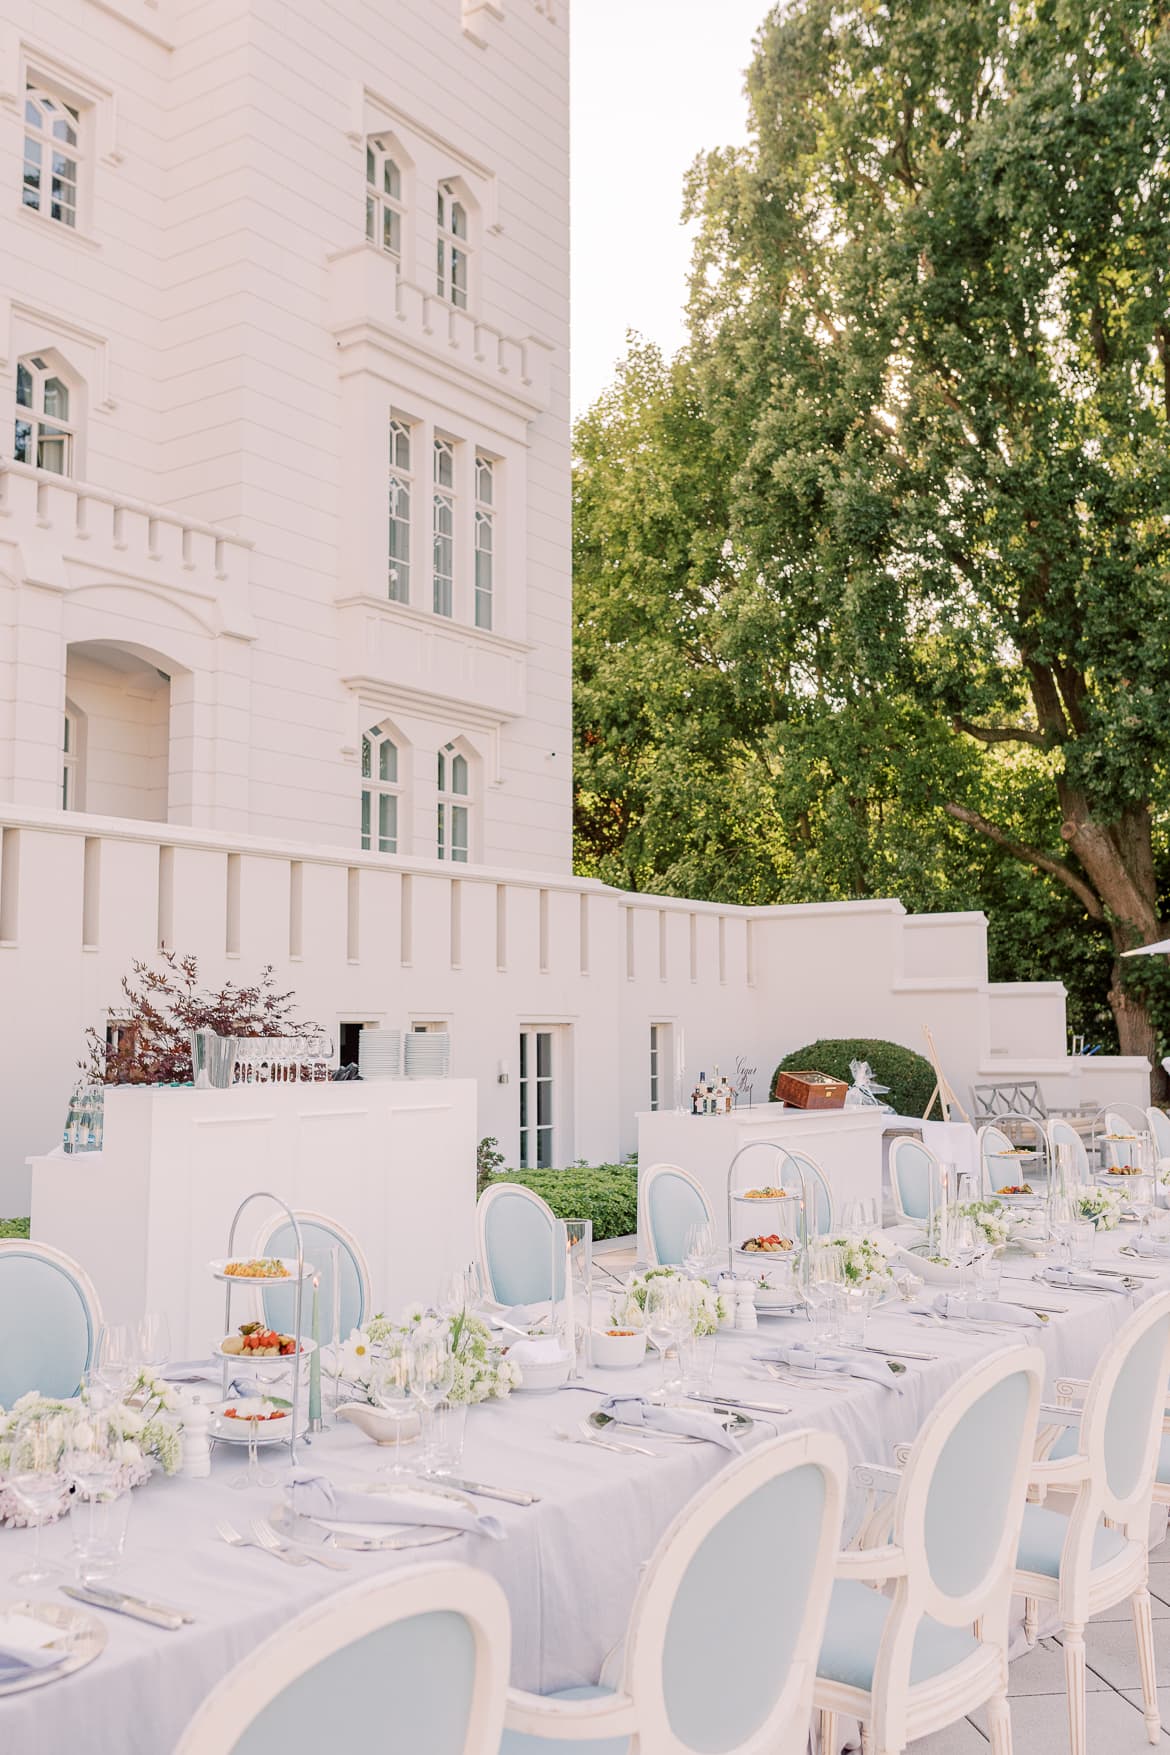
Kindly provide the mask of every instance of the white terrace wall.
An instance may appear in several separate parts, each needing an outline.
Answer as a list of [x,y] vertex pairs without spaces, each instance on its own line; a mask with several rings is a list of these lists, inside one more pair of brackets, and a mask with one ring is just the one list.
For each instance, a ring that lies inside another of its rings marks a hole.
[[[731,1069],[738,1055],[757,1067],[757,1099],[781,1055],[821,1035],[878,1035],[920,1048],[924,1022],[931,1026],[945,1067],[964,1101],[973,1079],[1040,1077],[1052,1100],[1143,1094],[1143,1062],[1066,1061],[1060,988],[994,986],[986,981],[983,920],[977,915],[911,917],[894,901],[745,909],[617,892],[586,880],[241,839],[169,825],[0,808],[0,1213],[26,1210],[25,1156],[54,1144],[88,1024],[105,1022],[130,962],[163,946],[197,953],[204,982],[249,981],[269,962],[281,986],[295,989],[301,1011],[332,1031],[345,1020],[399,1026],[427,1020],[451,1027],[454,1074],[479,1080],[480,1132],[497,1136],[509,1164],[518,1160],[517,1034],[524,1025],[559,1030],[556,1159],[611,1160],[636,1144],[635,1114],[649,1106],[649,1028],[655,1023],[682,1034],[688,1089],[701,1067]],[[669,1065],[665,1065],[660,1101],[671,1102]]]

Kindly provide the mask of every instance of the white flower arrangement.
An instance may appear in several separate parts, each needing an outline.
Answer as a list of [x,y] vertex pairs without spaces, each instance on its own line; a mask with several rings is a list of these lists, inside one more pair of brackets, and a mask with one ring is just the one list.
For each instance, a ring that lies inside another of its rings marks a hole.
[[627,1284],[624,1302],[615,1301],[613,1316],[616,1325],[640,1325],[645,1311],[648,1283],[653,1279],[667,1278],[684,1288],[691,1310],[694,1336],[701,1337],[712,1334],[729,1316],[728,1306],[720,1294],[704,1279],[686,1276],[669,1267],[650,1268],[643,1273],[633,1275]]
[[455,1380],[448,1399],[453,1403],[476,1403],[505,1397],[522,1382],[521,1368],[508,1360],[485,1322],[467,1310],[450,1317],[438,1316],[417,1305],[407,1308],[396,1323],[379,1312],[369,1320],[364,1330],[354,1330],[341,1349],[342,1373],[365,1399],[372,1402],[371,1375],[379,1346],[396,1333],[449,1334],[455,1362]]
[[[180,1400],[175,1387],[142,1373],[132,1387],[129,1400],[113,1410],[120,1441],[118,1490],[136,1487],[148,1479],[156,1462],[168,1476],[177,1472],[182,1456]],[[30,1412],[50,1416],[50,1433],[56,1438],[55,1462],[70,1443],[85,1447],[84,1415],[88,1399],[85,1394],[73,1400],[52,1400],[33,1390],[18,1399],[7,1412],[0,1408],[0,1478],[21,1462],[20,1456],[13,1456],[18,1426]],[[0,1521],[18,1527],[28,1521],[13,1497],[0,1486]],[[68,1507],[68,1495],[65,1491],[55,1516],[61,1516]]]
[[1096,1229],[1106,1231],[1119,1227],[1123,1198],[1121,1194],[1092,1184],[1077,1185],[1070,1191],[1078,1216],[1093,1223]]
[[890,1243],[881,1233],[831,1237],[823,1240],[840,1252],[847,1287],[874,1287],[894,1279],[894,1270],[888,1259]]
[[992,1249],[1002,1248],[1010,1239],[1013,1226],[1011,1213],[1002,1202],[992,1197],[958,1205],[954,1210],[955,1216],[970,1219]]

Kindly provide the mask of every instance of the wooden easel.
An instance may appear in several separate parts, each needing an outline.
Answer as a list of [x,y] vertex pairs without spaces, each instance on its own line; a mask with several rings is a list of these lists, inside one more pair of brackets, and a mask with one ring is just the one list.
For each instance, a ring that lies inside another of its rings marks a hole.
[[955,1110],[965,1123],[969,1123],[969,1117],[941,1067],[930,1027],[924,1025],[922,1030],[928,1046],[928,1053],[935,1075],[935,1084],[923,1114],[923,1119],[929,1118],[933,1105],[938,1101],[942,1120],[947,1121],[953,1120],[951,1111]]

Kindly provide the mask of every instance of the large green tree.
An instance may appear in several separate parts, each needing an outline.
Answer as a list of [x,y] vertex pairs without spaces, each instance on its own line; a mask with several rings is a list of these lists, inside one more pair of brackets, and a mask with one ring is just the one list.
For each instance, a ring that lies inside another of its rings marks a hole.
[[[714,456],[730,465],[723,487],[733,573],[722,599],[766,681],[844,708],[862,695],[903,700],[974,749],[1006,754],[1047,799],[1046,818],[1029,839],[989,812],[978,788],[957,784],[943,806],[954,824],[1064,888],[1119,953],[1166,933],[1157,871],[1170,707],[1170,164],[1170,20],[1148,0],[991,0],[962,8],[945,1],[793,0],[764,23],[749,77],[752,144],[697,166],[689,198],[702,227],[692,297],[692,366]],[[1149,975],[1115,961],[1109,996],[1122,1051],[1153,1055],[1158,1041]]]

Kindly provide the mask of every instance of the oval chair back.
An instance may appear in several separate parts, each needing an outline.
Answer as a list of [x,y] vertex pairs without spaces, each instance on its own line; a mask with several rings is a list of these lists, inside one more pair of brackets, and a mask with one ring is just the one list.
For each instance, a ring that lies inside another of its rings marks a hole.
[[803,1755],[808,1737],[815,1669],[832,1583],[832,1565],[840,1534],[845,1478],[845,1453],[839,1439],[826,1432],[803,1431],[779,1439],[734,1460],[686,1506],[663,1537],[645,1573],[633,1607],[624,1652],[622,1691],[632,1701],[638,1748],[659,1755],[690,1755],[694,1751],[720,1751],[722,1755]]
[[1140,1137],[1151,1132],[1147,1111],[1140,1106],[1123,1102],[1109,1105],[1102,1112],[1103,1127],[1100,1136],[1102,1168],[1129,1167],[1139,1162],[1136,1148],[1140,1145]]
[[336,1746],[341,1724],[347,1745],[422,1755],[498,1755],[510,1653],[508,1604],[500,1586],[484,1573],[466,1565],[427,1565],[397,1571],[338,1593],[309,1609],[249,1653],[212,1691],[181,1738],[174,1755],[281,1755]]
[[1071,1526],[1065,1564],[1090,1566],[1094,1533],[1102,1516],[1144,1542],[1160,1446],[1167,1379],[1170,1374],[1170,1291],[1148,1301],[1120,1328],[1092,1375],[1082,1411],[1080,1449],[1090,1460],[1090,1478],[1082,1488]]
[[[340,1338],[345,1339],[373,1313],[368,1263],[356,1239],[340,1223],[321,1213],[296,1210],[295,1215],[301,1230],[305,1261],[311,1264],[320,1276],[319,1309],[322,1336],[332,1338],[333,1282],[332,1250],[337,1248],[340,1296],[339,1311]],[[262,1288],[260,1298],[265,1323],[281,1332],[291,1333],[294,1320],[295,1290],[288,1284]],[[266,1226],[257,1239],[256,1254],[295,1258],[297,1237],[289,1220],[282,1215]],[[311,1311],[312,1287],[306,1282],[302,1302],[302,1323],[307,1334]]]
[[1012,1155],[1014,1149],[1011,1138],[996,1124],[985,1124],[979,1128],[977,1135],[977,1150],[981,1171],[981,1192],[982,1196],[993,1195],[999,1187],[1016,1183],[1017,1179],[1013,1168],[1017,1162]]
[[639,1192],[641,1245],[650,1264],[657,1266],[677,1266],[685,1261],[688,1231],[696,1225],[713,1225],[712,1211],[705,1191],[693,1175],[677,1166],[659,1162],[639,1175]]
[[0,1241],[0,1335],[4,1336],[0,1354],[0,1406],[10,1409],[18,1398],[32,1389],[54,1400],[76,1395],[94,1358],[102,1318],[96,1290],[80,1265],[67,1256],[47,1246],[20,1240]]
[[1146,1112],[1149,1129],[1153,1138],[1155,1155],[1160,1164],[1162,1160],[1170,1160],[1170,1117],[1165,1110],[1152,1105]]
[[833,1231],[835,1223],[834,1206],[831,1187],[825,1174],[818,1162],[808,1155],[799,1151],[791,1151],[786,1154],[804,1173],[812,1204],[812,1234],[818,1236],[827,1235]]
[[1050,1150],[1050,1177],[1058,1176],[1061,1151],[1067,1150],[1070,1158],[1070,1175],[1073,1183],[1086,1184],[1092,1181],[1087,1152],[1081,1136],[1071,1124],[1063,1120],[1055,1119],[1048,1122],[1048,1138]]
[[896,1136],[891,1144],[889,1158],[889,1177],[896,1215],[901,1222],[927,1222],[931,1208],[931,1188],[937,1201],[941,1188],[941,1178],[938,1161],[934,1153],[919,1139],[908,1136]]
[[498,1183],[485,1190],[477,1204],[478,1257],[485,1291],[492,1300],[504,1306],[533,1304],[564,1296],[564,1261],[558,1262],[554,1287],[553,1248],[555,1214],[541,1197],[520,1184]]

